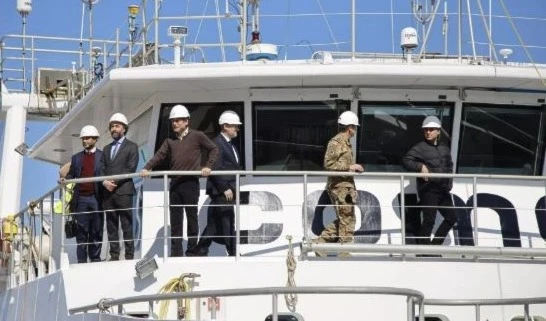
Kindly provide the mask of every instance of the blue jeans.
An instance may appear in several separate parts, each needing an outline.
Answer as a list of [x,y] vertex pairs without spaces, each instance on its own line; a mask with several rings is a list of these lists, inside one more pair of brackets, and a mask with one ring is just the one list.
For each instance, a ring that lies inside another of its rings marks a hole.
[[78,263],[88,263],[88,257],[91,262],[102,261],[100,256],[102,245],[104,218],[104,212],[99,208],[99,203],[95,196],[91,195],[92,196],[79,196],[77,200],[75,219],[78,224],[76,239],[77,243],[77,255]]

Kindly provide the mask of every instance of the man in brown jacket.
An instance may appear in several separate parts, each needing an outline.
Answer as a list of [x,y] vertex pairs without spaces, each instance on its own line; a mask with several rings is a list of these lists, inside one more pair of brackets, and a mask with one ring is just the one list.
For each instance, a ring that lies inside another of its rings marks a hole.
[[[162,145],[144,167],[140,174],[143,177],[148,176],[151,170],[165,159],[169,159],[169,170],[176,171],[194,171],[201,170],[202,177],[209,175],[218,155],[218,150],[215,144],[202,132],[189,129],[189,122],[190,116],[188,110],[182,105],[176,105],[171,109],[169,117],[175,137],[165,139]],[[170,214],[171,236],[171,256],[183,256],[182,233],[184,214],[184,208],[188,219],[187,228],[188,244],[185,256],[195,256],[199,229],[197,212],[197,207],[199,196],[199,176],[179,176],[171,179],[170,188]],[[205,167],[201,168],[201,153],[203,149],[208,151],[208,156]]]

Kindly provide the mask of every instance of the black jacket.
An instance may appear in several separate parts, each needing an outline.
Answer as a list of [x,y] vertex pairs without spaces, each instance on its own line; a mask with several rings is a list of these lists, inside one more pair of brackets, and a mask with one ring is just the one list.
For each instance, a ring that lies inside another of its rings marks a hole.
[[[100,176],[116,175],[121,174],[131,174],[136,172],[139,157],[137,144],[125,138],[118,150],[114,158],[112,160],[111,155],[112,143],[105,146],[103,150],[103,154],[100,171]],[[136,191],[134,186],[133,179],[116,180],[117,187],[113,193],[117,195],[134,195]]]
[[[219,151],[218,156],[214,165],[213,170],[239,170],[240,168],[241,157],[235,147],[239,161],[238,163],[234,154],[234,150],[231,145],[221,133],[212,141],[217,145]],[[222,176],[212,175],[207,179],[206,194],[213,196],[221,195],[230,188],[235,195],[236,189],[236,176]]]
[[[430,173],[452,173],[453,164],[449,147],[441,142],[435,145],[425,140],[423,140],[412,147],[402,159],[402,166],[407,170],[413,172],[420,172],[423,164],[428,168]],[[427,182],[422,178],[417,178],[417,189],[419,193],[430,191],[450,191],[452,188],[453,182],[452,178],[447,178],[429,177]]]

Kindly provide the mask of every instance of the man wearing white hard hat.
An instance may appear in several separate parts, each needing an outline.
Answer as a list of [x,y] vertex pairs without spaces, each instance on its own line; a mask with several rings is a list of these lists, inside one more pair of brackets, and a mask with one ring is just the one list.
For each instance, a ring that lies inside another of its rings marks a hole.
[[[335,242],[344,243],[348,243],[353,242],[354,231],[356,221],[354,207],[357,195],[353,176],[332,176],[328,177],[327,188],[328,193],[335,208],[336,218],[332,223],[330,223],[315,241],[315,243]],[[329,141],[325,155],[324,162],[325,169],[329,171],[364,172],[363,166],[355,163],[352,151],[352,146],[350,140],[356,134],[359,124],[357,115],[350,111],[345,111],[338,117],[339,133]],[[326,254],[322,252],[315,252],[317,256],[325,256]],[[347,253],[340,253],[340,257],[350,255]]]
[[[118,261],[121,251],[119,239],[119,224],[123,233],[125,256],[125,260],[132,260],[134,256],[133,221],[133,197],[136,192],[132,179],[121,179],[119,180],[105,180],[102,182],[105,188],[103,199],[103,207],[105,212],[108,237],[110,248],[110,261]],[[138,148],[135,143],[126,138],[129,127],[127,118],[122,113],[116,113],[109,119],[109,130],[113,141],[105,146],[103,161],[101,165],[101,176],[106,176],[124,174],[130,174],[136,171],[138,163]]]
[[[76,235],[77,247],[77,257],[78,263],[97,262],[101,261],[100,253],[101,255],[103,233],[104,215],[102,211],[101,198],[103,188],[100,182],[77,183],[74,188],[70,206],[71,212],[77,223],[77,231]],[[67,179],[90,178],[100,176],[100,165],[103,157],[103,153],[100,149],[96,148],[96,144],[100,136],[98,131],[94,126],[88,125],[82,128],[80,132],[80,137],[84,150],[73,155],[68,172],[65,177],[60,179],[61,184]]]
[[[232,175],[230,176],[209,176],[207,180],[206,191],[211,199],[210,207],[207,213],[207,225],[200,239],[196,253],[198,256],[207,256],[209,248],[214,238],[221,239],[226,248],[228,256],[235,256],[236,252],[234,221],[234,205],[236,194],[236,177]],[[241,170],[241,156],[232,140],[238,136],[239,128],[242,124],[237,113],[228,109],[220,115],[218,122],[221,128],[220,134],[213,140],[219,150],[219,154],[214,166],[214,171],[229,170]]]
[[[453,206],[453,201],[450,192],[453,184],[452,178],[436,177],[419,177],[417,180],[417,190],[423,215],[421,226],[418,233],[418,244],[432,245],[442,245],[448,233],[456,222],[457,218]],[[412,172],[429,173],[453,173],[453,164],[450,150],[448,146],[440,141],[441,127],[441,121],[435,116],[429,116],[424,119],[421,127],[423,132],[424,139],[413,146],[402,159],[402,164],[405,169]],[[438,228],[431,242],[431,236],[438,210],[444,219]]]
[[[166,138],[155,154],[145,165],[140,174],[143,178],[147,176],[151,170],[165,160],[169,161],[169,171],[201,171],[201,176],[208,176],[215,163],[218,153],[217,147],[203,132],[190,129],[189,125],[190,115],[186,107],[182,105],[175,105],[171,110],[169,116],[173,133],[172,137]],[[185,256],[195,256],[196,252],[199,229],[198,222],[198,210],[197,206],[199,197],[199,176],[180,175],[172,178],[170,184],[170,195],[171,256],[183,256],[183,228],[184,210],[186,214],[188,243]],[[202,150],[208,151],[208,156],[202,168]]]

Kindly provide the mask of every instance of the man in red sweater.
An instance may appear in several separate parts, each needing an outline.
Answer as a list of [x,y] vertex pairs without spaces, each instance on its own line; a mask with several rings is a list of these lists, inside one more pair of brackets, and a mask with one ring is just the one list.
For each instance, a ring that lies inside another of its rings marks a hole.
[[[201,176],[208,176],[218,156],[218,148],[203,132],[189,129],[190,114],[184,105],[176,105],[171,109],[169,117],[175,137],[165,139],[162,145],[155,154],[146,164],[140,173],[141,177],[146,177],[152,169],[167,158],[169,162],[169,170],[176,171],[201,171]],[[197,212],[197,207],[199,196],[199,177],[183,175],[172,178],[170,184],[170,214],[171,236],[171,256],[183,256],[182,233],[184,210],[186,211],[188,244],[185,256],[195,256],[199,230]],[[208,150],[208,155],[205,167],[201,168],[202,150]]]
[[[88,263],[88,257],[91,262],[96,262],[101,261],[101,253],[103,233],[104,217],[100,201],[102,192],[102,185],[98,182],[79,183],[75,186],[71,203],[71,209],[77,223],[77,232],[76,236],[77,246],[77,255],[78,263]],[[70,168],[68,173],[66,179],[86,178],[99,176],[100,166],[101,160],[104,153],[95,146],[100,136],[97,129],[94,126],[88,125],[81,129],[80,136],[84,150],[72,156]],[[60,182],[64,182],[63,178]]]

